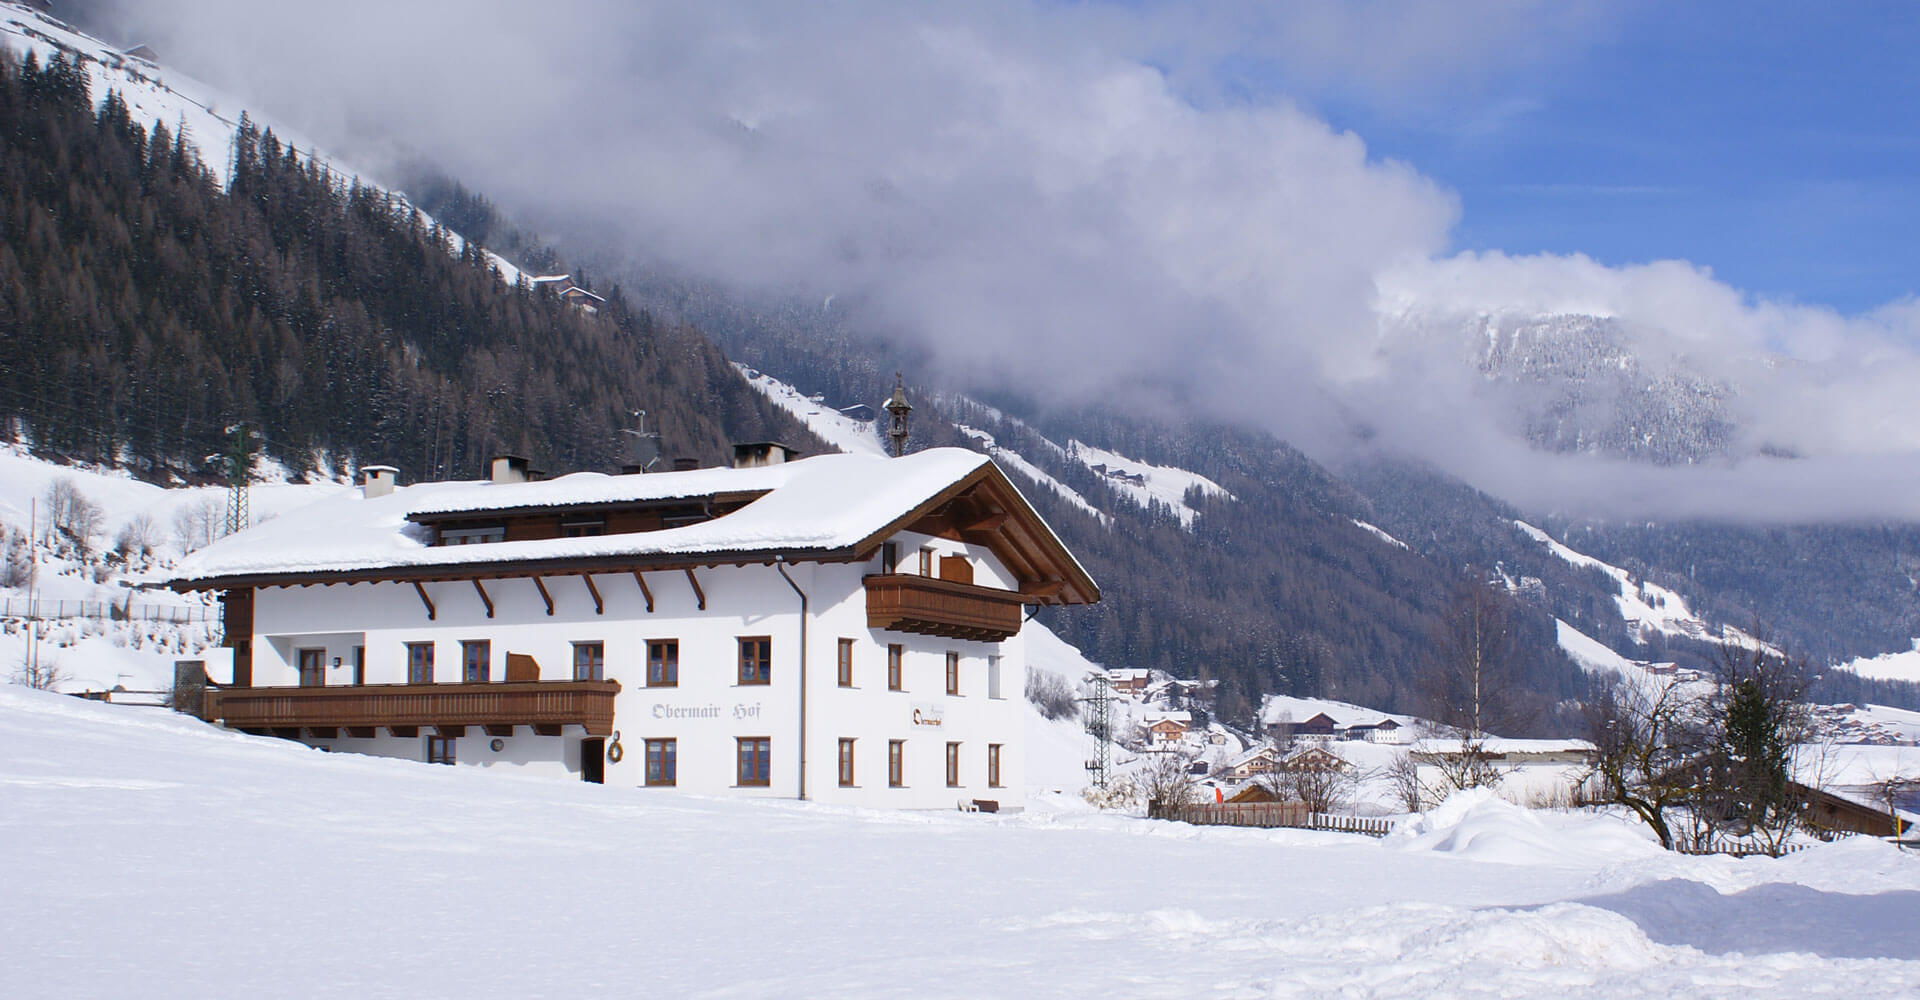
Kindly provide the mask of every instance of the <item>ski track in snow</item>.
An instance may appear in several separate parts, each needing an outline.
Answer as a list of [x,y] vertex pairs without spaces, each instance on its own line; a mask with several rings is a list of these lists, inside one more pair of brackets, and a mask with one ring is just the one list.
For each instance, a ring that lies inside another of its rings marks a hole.
[[[1466,997],[1909,997],[1920,978],[1920,862],[1867,839],[1816,847],[1785,859],[1685,858],[1661,852],[1623,820],[1523,811],[1501,802],[1460,800],[1386,841],[1324,833],[1193,828],[1054,805],[1017,816],[882,813],[780,801],[728,801],[352,756],[213,729],[166,713],[0,689],[0,822],[8,833],[0,871],[11,904],[0,910],[11,995],[192,997],[295,993],[310,997],[406,996],[1049,997],[1123,996]],[[1742,902],[1785,904],[1761,917]]]

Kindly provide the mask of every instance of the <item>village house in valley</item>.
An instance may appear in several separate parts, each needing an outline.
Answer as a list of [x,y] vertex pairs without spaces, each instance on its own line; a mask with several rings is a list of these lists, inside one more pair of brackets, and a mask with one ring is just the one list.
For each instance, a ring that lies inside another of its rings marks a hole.
[[497,459],[490,481],[396,485],[394,469],[367,467],[362,489],[271,520],[192,554],[172,587],[222,592],[232,673],[216,669],[203,714],[230,727],[284,736],[329,749],[480,766],[510,764],[617,784],[903,808],[1022,804],[1022,629],[1028,605],[1093,603],[1098,587],[1002,472],[984,455],[949,447],[896,458],[836,454],[796,460],[779,444],[739,447],[735,467],[651,474],[581,474],[530,482],[523,461]]

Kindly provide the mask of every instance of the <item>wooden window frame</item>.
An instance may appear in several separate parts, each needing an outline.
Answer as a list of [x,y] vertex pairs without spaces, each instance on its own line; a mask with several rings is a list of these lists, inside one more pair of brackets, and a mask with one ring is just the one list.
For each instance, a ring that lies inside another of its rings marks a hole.
[[988,746],[987,763],[987,785],[991,788],[1001,788],[1001,770],[1002,744],[991,742]]
[[444,737],[436,735],[427,735],[426,740],[425,759],[430,764],[453,765],[457,763],[456,744],[454,737]]
[[855,639],[842,637],[838,640],[837,649],[837,678],[838,686],[845,688],[850,688],[854,686],[852,664]]
[[987,657],[987,695],[990,700],[1003,700],[1005,696],[1002,685],[1002,657],[997,654],[992,654]]
[[881,573],[885,575],[891,575],[898,573],[898,557],[899,549],[898,542],[883,542],[881,553]]
[[352,672],[354,686],[364,686],[366,682],[366,668],[365,645],[357,645],[353,647],[354,653]]
[[904,691],[904,648],[902,644],[890,643],[887,648],[888,664],[888,689],[892,691]]
[[935,576],[934,567],[934,549],[929,546],[919,549],[919,575],[926,577],[931,577]]
[[[491,683],[491,640],[482,640],[461,640],[461,679],[463,683]],[[476,646],[485,652],[478,678],[474,678],[472,651]]]
[[946,651],[946,693],[950,696],[960,696],[960,654],[956,651]]
[[[584,680],[603,680],[605,675],[605,653],[603,639],[590,641],[576,641],[572,643],[574,657],[573,662],[573,679],[577,681]],[[586,676],[582,675],[581,653],[586,650],[593,650]]]
[[960,759],[962,743],[958,741],[949,741],[946,745],[946,783],[949,788],[963,787],[960,780]]
[[[407,649],[407,684],[434,684],[435,645],[432,641],[404,643]],[[420,657],[416,661],[416,652],[424,652],[424,656]],[[416,673],[416,667],[422,668]]]
[[677,785],[677,738],[652,738],[643,740],[643,784],[648,787],[673,787]]
[[[739,655],[737,681],[737,686],[766,686],[771,684],[772,650],[772,641],[770,636],[737,636]],[[757,660],[749,657],[750,644],[760,646],[762,654]],[[757,665],[758,669],[750,673],[750,665]]]
[[888,783],[889,787],[897,788],[906,787],[904,768],[904,750],[906,742],[904,739],[889,740],[888,759]]
[[838,786],[844,788],[855,787],[855,738],[842,738],[838,739]]
[[[678,638],[655,638],[646,640],[646,687],[678,687]],[[655,654],[657,650],[670,654],[656,658]],[[656,672],[656,663],[661,668]]]
[[[771,737],[755,736],[751,737],[736,737],[736,787],[771,787]],[[758,763],[764,772],[758,775],[748,775],[749,760]],[[758,758],[749,757],[749,753],[756,753]]]

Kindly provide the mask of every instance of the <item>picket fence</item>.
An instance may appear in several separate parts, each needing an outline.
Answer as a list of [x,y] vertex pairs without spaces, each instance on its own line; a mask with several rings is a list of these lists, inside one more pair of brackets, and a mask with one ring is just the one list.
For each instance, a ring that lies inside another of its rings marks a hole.
[[1294,828],[1353,833],[1382,838],[1392,832],[1395,823],[1389,819],[1313,812],[1300,802],[1281,803],[1198,803],[1172,808],[1165,818],[1197,825],[1273,828]]

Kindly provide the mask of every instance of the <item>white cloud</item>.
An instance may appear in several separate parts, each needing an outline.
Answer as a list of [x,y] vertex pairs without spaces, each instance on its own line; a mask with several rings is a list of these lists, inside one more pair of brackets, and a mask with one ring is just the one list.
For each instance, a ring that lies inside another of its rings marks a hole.
[[[1251,58],[1293,85],[1362,91],[1386,100],[1467,83],[1583,45],[1608,25],[1594,5],[1492,0],[1440,7],[1415,2],[1102,6],[992,2],[931,8],[884,3],[391,4],[360,0],[265,9],[241,0],[163,0],[127,9],[168,59],[221,83],[376,168],[424,152],[516,212],[736,283],[861,303],[860,321],[929,346],[950,372],[1068,401],[1150,391],[1261,424],[1328,457],[1347,446],[1355,423],[1434,456],[1483,485],[1540,504],[1752,509],[1736,485],[1742,475],[1779,478],[1814,465],[1753,464],[1732,470],[1643,470],[1527,452],[1488,405],[1451,343],[1399,341],[1383,354],[1379,314],[1574,311],[1616,317],[1650,358],[1680,359],[1754,387],[1740,403],[1755,439],[1834,459],[1825,473],[1859,484],[1831,509],[1901,503],[1867,457],[1920,451],[1915,302],[1863,316],[1754,300],[1685,261],[1610,268],[1580,256],[1443,255],[1458,200],[1409,165],[1371,159],[1364,144],[1288,101],[1215,100],[1209,68]],[[1831,496],[1801,489],[1795,511],[1821,511]]]

